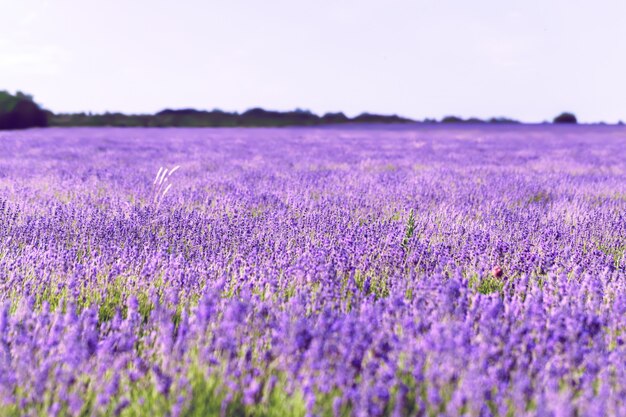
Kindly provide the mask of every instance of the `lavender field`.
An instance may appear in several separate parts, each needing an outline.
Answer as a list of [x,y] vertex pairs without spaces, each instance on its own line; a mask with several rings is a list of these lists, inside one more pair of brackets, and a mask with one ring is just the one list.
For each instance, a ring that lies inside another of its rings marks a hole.
[[626,410],[626,128],[601,126],[408,126],[388,127],[253,129],[50,129],[0,133],[0,416],[625,416]]

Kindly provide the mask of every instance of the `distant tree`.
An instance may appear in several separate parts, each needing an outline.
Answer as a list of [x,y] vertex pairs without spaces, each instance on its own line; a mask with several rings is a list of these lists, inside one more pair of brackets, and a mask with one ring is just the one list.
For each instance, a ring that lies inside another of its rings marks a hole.
[[291,111],[274,111],[256,107],[241,113],[234,112],[230,113],[219,110],[206,111],[191,108],[175,109],[165,109],[155,114],[129,115],[118,113],[88,114],[84,113],[64,114],[45,113],[51,126],[118,126],[122,127],[139,126],[163,127],[167,126],[194,127],[224,127],[247,126],[253,127],[310,126],[350,123],[402,123],[413,122],[412,120],[395,115],[382,115],[365,113],[353,118],[349,118],[343,113],[327,113],[321,117],[307,109],[297,108]]
[[16,91],[16,92],[15,96],[19,99],[21,99],[29,101],[34,101],[34,99],[32,95],[20,91]]
[[335,113],[329,112],[325,114],[324,114],[321,119],[323,123],[345,123],[349,121],[349,118],[342,112],[337,112]]
[[[463,119],[462,117],[454,116],[447,116],[442,119],[441,118],[441,123],[487,123],[483,120],[476,117],[471,117],[468,119]],[[490,119],[489,123],[493,123],[494,119]]]
[[572,113],[566,112],[564,112],[559,115],[553,119],[553,123],[558,124],[576,124],[577,120],[576,116]]
[[313,114],[309,109],[297,108],[292,112],[296,113],[300,113],[309,115]]
[[20,100],[15,107],[11,115],[12,128],[17,129],[22,129],[32,127],[45,127],[47,124],[47,117],[44,111],[41,110],[33,101],[25,100]]
[[464,121],[463,119],[457,116],[446,116],[442,118],[441,123],[463,123]]
[[351,122],[362,123],[406,123],[413,122],[413,120],[395,115],[383,115],[368,113],[363,113],[350,120]]
[[6,91],[0,91],[0,114],[8,113],[8,112],[12,111],[15,106],[19,100],[17,97],[12,95]]
[[186,108],[184,109],[165,109],[155,114],[158,116],[159,115],[196,115],[200,114],[207,113],[207,112],[190,108]]
[[20,129],[32,127],[40,127],[47,126],[48,114],[37,105],[33,100],[32,96],[18,91],[14,96],[5,91],[0,91],[0,129]]
[[514,119],[503,117],[493,117],[488,120],[489,123],[496,124],[519,124],[520,122]]

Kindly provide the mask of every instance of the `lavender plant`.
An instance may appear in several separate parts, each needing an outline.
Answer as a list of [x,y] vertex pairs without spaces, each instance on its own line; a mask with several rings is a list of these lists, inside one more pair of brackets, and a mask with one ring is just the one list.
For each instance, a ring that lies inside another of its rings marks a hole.
[[[623,128],[600,126],[397,126],[289,129],[62,129],[9,132],[0,140],[0,416],[231,416],[620,416],[626,414],[626,341],[626,260],[626,137]],[[152,181],[155,160],[185,160],[185,168],[161,169]],[[176,171],[176,198],[164,199],[172,179]]]

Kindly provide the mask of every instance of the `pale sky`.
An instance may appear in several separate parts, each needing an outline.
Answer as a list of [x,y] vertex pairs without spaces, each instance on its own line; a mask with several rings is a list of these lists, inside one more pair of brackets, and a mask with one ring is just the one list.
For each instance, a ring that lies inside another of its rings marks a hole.
[[395,113],[417,119],[457,115],[464,117],[508,116],[529,122],[549,120],[562,111],[572,111],[584,122],[626,120],[626,1],[622,0],[456,0],[304,0],[203,0],[0,0],[0,89],[25,91],[35,96],[36,101],[54,112],[82,111],[103,112],[151,113],[162,109],[188,107],[241,111],[258,106],[273,110],[309,109],[315,112],[342,111],[351,116],[366,111],[387,114]]

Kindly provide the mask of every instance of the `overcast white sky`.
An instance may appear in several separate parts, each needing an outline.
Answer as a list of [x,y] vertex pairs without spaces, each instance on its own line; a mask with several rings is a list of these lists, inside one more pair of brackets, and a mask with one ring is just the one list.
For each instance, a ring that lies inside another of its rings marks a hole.
[[547,120],[564,110],[575,112],[582,121],[626,121],[626,0],[525,0],[521,1],[469,0],[305,0],[175,0],[0,0],[0,89],[21,90],[33,94],[38,102],[55,112],[92,111],[154,112],[165,108],[190,107],[241,111],[256,106],[280,110],[302,107],[318,113],[341,110],[352,116],[361,112],[396,113],[418,119],[455,114],[465,117],[509,116],[530,122]]

